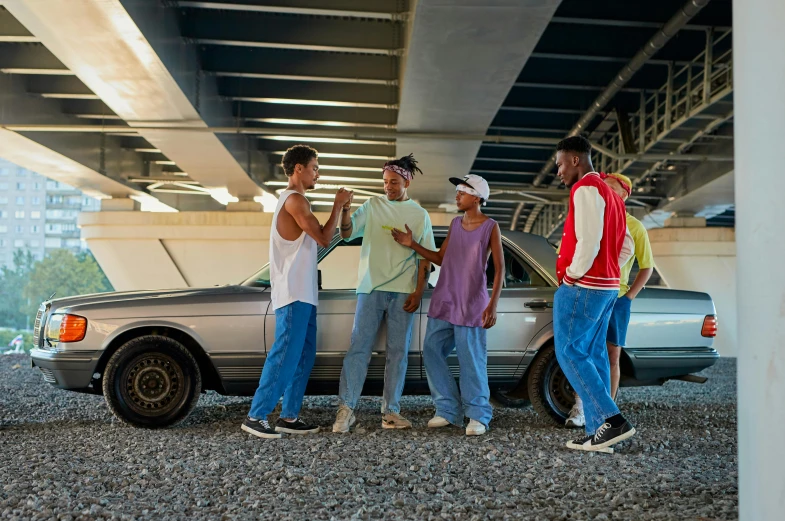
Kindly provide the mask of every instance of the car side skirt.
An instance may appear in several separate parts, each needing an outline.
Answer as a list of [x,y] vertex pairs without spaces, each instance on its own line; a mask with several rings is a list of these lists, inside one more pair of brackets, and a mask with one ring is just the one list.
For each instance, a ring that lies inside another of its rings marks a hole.
[[[262,354],[236,353],[222,353],[209,355],[221,379],[226,395],[247,396],[253,395],[258,385],[266,355]],[[318,353],[309,381],[306,394],[333,394],[337,393],[345,353],[341,352]],[[488,366],[489,382],[493,388],[507,387],[518,382],[527,368],[521,362],[524,352],[505,352],[503,353],[489,353]],[[413,394],[429,393],[421,355],[409,353],[404,393]],[[363,393],[373,395],[381,394],[383,388],[385,364],[385,356],[383,352],[373,354],[369,366]],[[459,370],[457,357],[453,355],[447,358],[453,374],[457,379]]]

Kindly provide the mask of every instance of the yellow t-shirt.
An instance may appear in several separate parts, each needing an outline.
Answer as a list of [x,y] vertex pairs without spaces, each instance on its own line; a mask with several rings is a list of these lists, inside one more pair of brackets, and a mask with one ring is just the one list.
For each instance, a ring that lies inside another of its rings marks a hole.
[[620,270],[620,286],[619,297],[625,295],[629,290],[629,278],[635,259],[637,259],[639,269],[653,268],[655,266],[647,232],[642,223],[630,214],[626,214],[626,220],[628,229],[634,241],[634,254]]

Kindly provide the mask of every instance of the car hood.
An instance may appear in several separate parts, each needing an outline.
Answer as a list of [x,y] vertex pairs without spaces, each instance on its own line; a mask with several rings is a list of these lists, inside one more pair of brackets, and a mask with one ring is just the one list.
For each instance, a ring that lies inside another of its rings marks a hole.
[[164,304],[166,300],[186,299],[190,301],[199,301],[208,300],[223,296],[239,295],[263,292],[263,288],[246,287],[237,285],[227,285],[218,287],[136,291],[99,293],[55,299],[45,303],[53,311],[69,309],[93,309],[97,307],[130,306],[137,305]]

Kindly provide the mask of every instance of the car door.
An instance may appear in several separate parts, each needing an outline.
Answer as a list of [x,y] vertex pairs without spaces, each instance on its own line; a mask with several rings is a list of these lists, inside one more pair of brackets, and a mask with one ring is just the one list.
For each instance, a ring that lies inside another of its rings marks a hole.
[[[552,321],[552,308],[555,289],[546,280],[544,276],[527,261],[524,254],[510,241],[503,237],[503,246],[505,270],[504,286],[497,308],[497,324],[488,331],[487,344],[489,381],[496,386],[517,383],[522,376],[526,365],[522,363],[527,347],[534,336]],[[427,316],[432,290],[428,290],[425,295],[422,308],[421,337],[424,341],[427,324]],[[447,359],[454,376],[458,376],[458,357],[454,353]],[[494,272],[492,259],[490,259],[487,273],[488,291],[492,291]],[[437,267],[431,274],[429,285],[435,287],[441,270]],[[445,235],[435,236],[438,247],[444,241]]]
[[[356,289],[358,282],[358,270],[362,238],[347,243],[337,237],[326,250],[320,254],[319,263],[320,280],[319,303],[317,310],[317,355],[309,386],[309,391],[333,394],[337,392],[344,357],[351,345],[351,337],[357,302]],[[386,321],[383,322],[377,334],[366,379],[365,391],[371,393],[380,392],[383,386],[386,351]],[[421,376],[421,359],[419,333],[419,313],[415,319],[407,376],[407,380],[419,380]]]

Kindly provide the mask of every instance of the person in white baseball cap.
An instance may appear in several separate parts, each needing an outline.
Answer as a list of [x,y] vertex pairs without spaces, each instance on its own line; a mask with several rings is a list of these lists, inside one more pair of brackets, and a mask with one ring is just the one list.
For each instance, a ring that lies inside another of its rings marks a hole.
[[[431,298],[423,350],[423,357],[428,382],[436,409],[435,415],[428,423],[428,428],[440,428],[450,425],[463,426],[465,417],[470,419],[465,435],[481,435],[485,433],[492,418],[487,370],[487,330],[496,324],[496,311],[504,278],[504,267],[500,228],[497,222],[482,213],[481,208],[490,196],[488,184],[482,177],[470,174],[462,178],[449,178],[456,187],[456,207],[464,214],[453,219],[447,237],[438,251],[432,251],[415,241],[408,226],[405,231],[393,229],[392,236],[397,243],[412,249],[425,259],[442,267]],[[460,379],[457,385],[446,359],[456,350],[460,368]],[[488,295],[487,267],[490,253],[493,259],[494,271],[492,294]]]
[[461,178],[453,177],[449,179],[452,184],[456,185],[456,190],[481,198],[481,203],[484,207],[490,196],[490,191],[489,186],[486,180],[480,176],[473,174],[469,174]]

